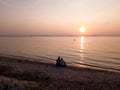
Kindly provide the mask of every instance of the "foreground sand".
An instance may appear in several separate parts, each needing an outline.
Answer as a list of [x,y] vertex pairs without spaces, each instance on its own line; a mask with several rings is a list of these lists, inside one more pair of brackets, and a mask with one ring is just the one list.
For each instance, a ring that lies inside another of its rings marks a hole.
[[10,57],[0,56],[0,90],[120,90],[120,73],[118,72],[112,72],[96,70],[89,69],[83,68],[76,68],[68,66],[69,67],[65,68],[56,67],[55,64],[50,64],[34,61],[30,61],[24,58],[20,58]]

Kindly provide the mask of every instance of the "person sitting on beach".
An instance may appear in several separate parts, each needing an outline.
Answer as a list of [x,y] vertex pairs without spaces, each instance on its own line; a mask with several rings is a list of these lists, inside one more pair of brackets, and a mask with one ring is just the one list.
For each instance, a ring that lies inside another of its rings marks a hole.
[[62,57],[60,61],[60,66],[62,67],[66,67],[66,63],[63,59]]
[[60,66],[60,60],[61,60],[59,56],[58,59],[56,61],[56,66]]

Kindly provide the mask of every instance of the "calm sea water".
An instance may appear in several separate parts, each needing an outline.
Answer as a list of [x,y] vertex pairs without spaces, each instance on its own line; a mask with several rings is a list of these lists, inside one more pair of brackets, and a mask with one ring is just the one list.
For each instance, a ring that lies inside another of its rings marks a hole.
[[83,37],[0,37],[0,54],[3,55],[15,56],[17,57],[21,56],[29,58],[33,60],[37,60],[41,61],[42,59],[42,62],[55,63],[55,59],[59,56],[60,56],[70,65],[83,67],[94,68],[98,68],[102,69],[111,70],[120,71],[120,37],[85,37],[81,36]]

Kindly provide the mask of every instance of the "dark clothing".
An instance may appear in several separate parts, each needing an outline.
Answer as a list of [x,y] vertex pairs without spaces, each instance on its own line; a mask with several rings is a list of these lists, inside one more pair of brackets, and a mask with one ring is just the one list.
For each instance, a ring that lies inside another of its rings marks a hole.
[[64,60],[60,60],[60,66],[62,67],[66,67],[66,64]]
[[56,61],[56,66],[61,67],[66,67],[66,63],[63,59],[62,57],[61,60],[59,56],[58,59]]
[[56,66],[60,66],[60,60],[58,58],[56,61]]

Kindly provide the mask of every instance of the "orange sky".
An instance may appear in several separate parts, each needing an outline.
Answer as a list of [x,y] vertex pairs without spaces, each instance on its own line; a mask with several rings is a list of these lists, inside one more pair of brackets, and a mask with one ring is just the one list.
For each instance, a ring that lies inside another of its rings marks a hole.
[[[51,35],[120,35],[120,0],[0,0],[0,34],[3,35],[8,34],[12,35],[19,34],[30,35],[28,34]],[[83,34],[79,32],[79,27],[83,26],[86,28],[86,32]]]

